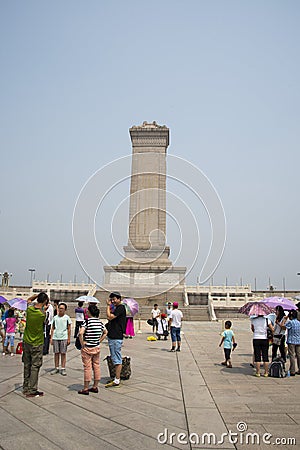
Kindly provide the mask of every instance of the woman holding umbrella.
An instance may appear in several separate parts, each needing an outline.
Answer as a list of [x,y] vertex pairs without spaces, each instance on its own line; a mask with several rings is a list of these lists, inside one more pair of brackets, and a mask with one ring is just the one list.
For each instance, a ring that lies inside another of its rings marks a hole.
[[267,335],[268,326],[273,333],[274,329],[270,320],[264,317],[265,316],[261,314],[256,317],[251,319],[251,329],[253,333],[253,344],[255,365],[256,371],[255,376],[260,377],[260,364],[262,359],[264,367],[264,377],[268,377],[268,371],[269,359],[268,357],[269,343]]
[[264,317],[272,312],[272,308],[265,304],[260,302],[247,302],[244,306],[240,308],[239,313],[246,314],[249,316],[255,316],[251,318],[251,329],[253,333],[253,338],[254,360],[256,371],[255,376],[260,377],[260,366],[261,360],[263,360],[264,368],[264,376],[267,377],[268,375],[268,355],[269,343],[267,333],[269,327],[273,333],[274,329],[272,323],[269,319]]
[[280,355],[284,362],[286,362],[285,338],[285,331],[284,327],[285,321],[285,315],[283,307],[279,305],[275,307],[276,313],[276,319],[275,321],[274,332],[272,350],[272,362],[277,356],[277,352],[279,347]]

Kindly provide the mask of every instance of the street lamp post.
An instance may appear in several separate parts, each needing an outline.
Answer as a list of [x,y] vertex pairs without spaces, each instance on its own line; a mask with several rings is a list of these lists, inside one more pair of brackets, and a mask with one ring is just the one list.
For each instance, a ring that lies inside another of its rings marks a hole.
[[30,273],[30,286],[32,286],[32,282],[34,278],[35,270],[36,269],[28,269],[28,270]]

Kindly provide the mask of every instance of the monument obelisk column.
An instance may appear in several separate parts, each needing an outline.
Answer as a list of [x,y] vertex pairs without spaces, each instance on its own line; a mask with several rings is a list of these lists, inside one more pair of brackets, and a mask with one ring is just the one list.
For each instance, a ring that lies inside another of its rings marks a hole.
[[149,123],[145,122],[139,126],[134,126],[129,130],[132,143],[132,160],[130,193],[129,216],[128,243],[124,248],[124,258],[117,266],[104,266],[105,276],[104,286],[107,290],[118,289],[125,295],[133,296],[137,298],[142,297],[158,296],[172,290],[172,298],[181,298],[185,281],[186,267],[173,267],[169,257],[170,250],[166,243],[166,154],[169,143],[169,129],[165,126],[160,126],[155,122]]
[[159,126],[154,121],[151,125],[145,122],[140,126],[134,126],[129,130],[132,142],[132,164],[130,198],[129,219],[129,239],[127,247],[124,247],[125,253],[125,258],[121,263],[140,264],[144,264],[149,263],[170,266],[172,262],[168,261],[169,249],[166,245],[166,153],[169,142],[169,129],[165,126]]

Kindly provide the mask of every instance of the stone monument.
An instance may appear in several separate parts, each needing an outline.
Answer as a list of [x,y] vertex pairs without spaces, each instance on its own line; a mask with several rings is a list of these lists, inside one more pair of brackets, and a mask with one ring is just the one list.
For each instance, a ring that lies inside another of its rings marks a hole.
[[[107,290],[118,288],[123,294],[137,297],[153,297],[174,289],[179,292],[179,298],[183,291],[185,280],[186,267],[174,267],[169,257],[170,249],[166,244],[166,154],[169,143],[169,129],[165,126],[160,126],[156,122],[150,123],[145,122],[139,126],[134,126],[129,130],[132,143],[132,161],[130,194],[128,242],[124,249],[124,258],[117,266],[104,266],[105,275],[104,286]],[[174,298],[174,291],[171,297]]]

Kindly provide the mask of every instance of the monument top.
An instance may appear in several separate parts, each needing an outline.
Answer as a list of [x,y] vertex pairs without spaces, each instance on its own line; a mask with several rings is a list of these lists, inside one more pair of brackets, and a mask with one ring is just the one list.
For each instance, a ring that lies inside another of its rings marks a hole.
[[143,125],[133,126],[129,129],[131,130],[139,130],[152,129],[157,130],[159,129],[168,130],[167,126],[165,125],[158,125],[155,120],[151,123],[147,123],[149,122],[145,121],[141,124]]

